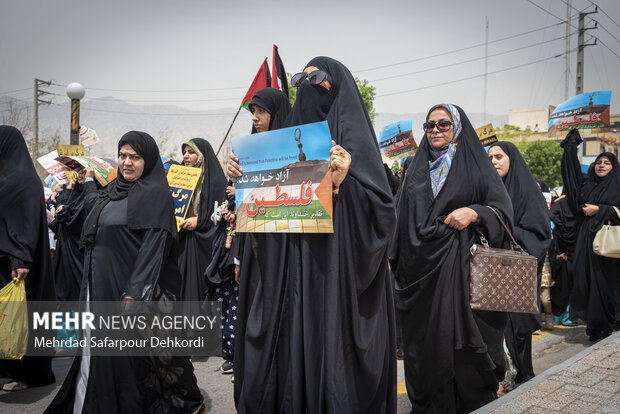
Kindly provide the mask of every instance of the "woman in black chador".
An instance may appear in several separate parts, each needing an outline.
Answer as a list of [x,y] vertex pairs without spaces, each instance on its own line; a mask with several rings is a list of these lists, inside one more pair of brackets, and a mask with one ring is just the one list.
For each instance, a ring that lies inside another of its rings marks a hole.
[[[489,156],[499,175],[502,179],[512,202],[514,216],[513,225],[513,234],[518,244],[528,253],[538,259],[537,273],[538,277],[538,297],[540,297],[542,270],[546,253],[551,240],[549,215],[547,205],[538,185],[517,148],[513,143],[504,141],[492,145],[489,150]],[[539,314],[509,313],[505,334],[506,344],[517,370],[516,383],[524,382],[534,377],[532,362],[532,333],[541,328],[541,318]]]
[[213,242],[216,236],[218,227],[211,219],[216,201],[220,202],[226,196],[225,192],[227,181],[221,166],[211,146],[206,140],[199,138],[194,138],[182,145],[183,161],[185,166],[200,168],[202,172],[187,212],[186,219],[181,223],[179,236],[180,244],[179,258],[178,262],[183,282],[181,292],[181,298],[185,301],[203,301],[207,292],[207,285],[204,275],[205,270],[211,261],[213,253]]
[[[49,240],[43,187],[34,167],[22,134],[15,127],[2,125],[0,129],[0,201],[0,289],[8,284],[15,277],[25,280],[26,297],[28,301],[40,301],[55,300],[55,288],[51,264]],[[54,382],[55,378],[51,368],[51,357],[30,357],[26,355],[22,360],[0,360],[0,371],[4,370],[13,379],[2,388],[6,391],[18,391],[29,387],[46,385]]]
[[551,290],[551,298],[552,308],[556,325],[573,325],[576,321],[571,320],[569,313],[569,300],[573,284],[573,276],[575,241],[575,233],[576,219],[569,205],[566,196],[562,195],[552,203],[550,211],[550,217],[555,225],[552,241],[549,248],[549,256],[554,284]]
[[405,374],[408,395],[415,413],[440,413],[469,412],[495,399],[499,381],[504,377],[503,336],[506,314],[501,312],[472,311],[469,302],[470,247],[479,240],[479,233],[485,236],[491,246],[501,247],[505,233],[490,206],[498,212],[510,227],[512,220],[512,205],[503,183],[495,171],[465,113],[456,105],[442,104],[431,108],[424,123],[425,135],[401,185],[397,209],[398,225],[390,251],[390,262],[396,281],[396,307],[401,317]]
[[331,58],[319,57],[309,62],[304,71],[294,77],[294,86],[298,86],[296,101],[285,127],[327,120],[335,144],[331,150],[330,164],[334,189],[338,194],[333,206],[334,234],[257,234],[253,244],[254,260],[241,260],[239,306],[236,335],[235,364],[235,402],[239,412],[296,413],[380,413],[396,411],[396,370],[394,321],[391,286],[386,258],[388,239],[395,226],[393,202],[383,167],[374,131],[353,77],[346,67]]
[[[55,220],[48,227],[54,232],[57,242],[53,262],[58,300],[63,301],[78,301],[82,278],[84,253],[79,245],[83,224],[87,214],[83,204],[87,195],[97,191],[99,185],[90,177],[86,178],[86,168],[79,172],[77,181],[72,185],[68,186],[63,192],[67,198],[57,207]],[[94,175],[93,170],[89,169],[90,175]]]
[[[238,284],[240,265],[241,261],[255,262],[254,251],[252,247],[252,241],[265,236],[245,233],[237,233],[233,239],[231,248],[226,248],[226,241],[227,233],[226,226],[221,226],[214,243],[213,261],[206,270],[205,275],[209,283],[207,299],[213,301],[220,301],[222,308],[222,348],[225,361],[220,368],[223,373],[234,373],[234,367],[235,329],[237,322],[239,288]],[[289,98],[283,91],[273,88],[263,88],[256,93],[249,104],[249,108],[252,114],[253,125],[251,130],[252,134],[280,129],[291,109]],[[234,212],[235,196],[233,192],[228,198],[228,211]],[[251,269],[255,265],[245,265],[244,270]],[[234,178],[236,170],[228,174]],[[233,161],[238,161],[237,157],[232,154]]]
[[574,257],[574,282],[570,302],[570,312],[579,316],[587,323],[587,333],[593,342],[610,335],[620,312],[618,292],[620,280],[620,259],[603,257],[595,254],[592,245],[596,232],[609,221],[615,225],[620,224],[620,218],[613,207],[620,207],[620,173],[618,160],[615,155],[605,152],[599,155],[589,168],[587,178],[583,179],[577,154],[577,147],[582,141],[578,131],[573,129],[560,145],[565,149],[562,160],[562,174],[567,202],[576,218],[576,237]]
[[[156,144],[151,136],[143,132],[132,131],[125,134],[119,142],[119,176],[95,197],[91,197],[84,202],[93,204],[84,226],[82,240],[85,250],[85,263],[81,299],[89,302],[96,301],[169,301],[178,299],[180,288],[180,274],[177,266],[176,243],[177,230],[173,212],[173,202]],[[192,413],[202,405],[202,399],[189,358],[175,357],[163,361],[155,357],[90,356],[87,348],[76,358],[60,390],[46,411],[48,413],[126,413],[161,412]]]

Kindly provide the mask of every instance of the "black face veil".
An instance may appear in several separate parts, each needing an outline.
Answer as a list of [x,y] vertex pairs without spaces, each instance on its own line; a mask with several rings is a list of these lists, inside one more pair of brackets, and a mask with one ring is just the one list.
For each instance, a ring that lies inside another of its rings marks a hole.
[[296,102],[284,126],[291,126],[326,120],[333,140],[351,154],[352,162],[333,208],[334,234],[253,234],[257,262],[242,260],[235,356],[235,398],[239,412],[321,412],[327,405],[335,412],[395,412],[395,346],[392,290],[386,259],[389,236],[394,229],[395,219],[392,199],[373,128],[352,75],[344,65],[330,58],[320,56],[307,63],[328,73],[332,87],[329,92],[320,85],[310,86],[307,81],[298,89]]

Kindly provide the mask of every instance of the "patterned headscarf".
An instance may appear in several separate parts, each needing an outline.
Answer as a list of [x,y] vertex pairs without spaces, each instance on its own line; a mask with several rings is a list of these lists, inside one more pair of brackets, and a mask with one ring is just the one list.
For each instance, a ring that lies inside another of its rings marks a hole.
[[433,196],[436,197],[444,184],[451,166],[452,160],[456,151],[456,144],[459,135],[462,129],[459,113],[455,106],[448,104],[440,104],[432,107],[429,111],[427,118],[435,109],[442,108],[446,109],[450,113],[454,126],[454,132],[452,141],[447,146],[437,149],[430,145],[429,148],[429,166]]

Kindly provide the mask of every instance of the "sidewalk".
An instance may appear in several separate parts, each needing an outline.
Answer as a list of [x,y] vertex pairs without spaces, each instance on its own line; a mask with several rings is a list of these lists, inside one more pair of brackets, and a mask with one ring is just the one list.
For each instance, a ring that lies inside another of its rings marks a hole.
[[597,343],[562,363],[547,370],[503,397],[477,410],[474,414],[491,413],[513,414],[522,413],[620,413],[620,331]]

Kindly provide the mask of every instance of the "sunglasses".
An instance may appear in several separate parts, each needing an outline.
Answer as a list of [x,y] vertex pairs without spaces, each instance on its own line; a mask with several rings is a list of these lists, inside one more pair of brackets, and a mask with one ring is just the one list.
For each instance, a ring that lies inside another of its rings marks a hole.
[[331,81],[329,75],[325,71],[317,70],[307,74],[303,72],[298,73],[292,76],[291,81],[291,85],[294,87],[299,87],[302,82],[306,79],[312,84],[319,84],[326,80]]
[[424,130],[428,133],[432,132],[435,128],[436,127],[440,132],[444,132],[448,131],[453,124],[453,123],[447,120],[441,120],[436,123],[431,121],[432,122],[425,122],[423,125]]

